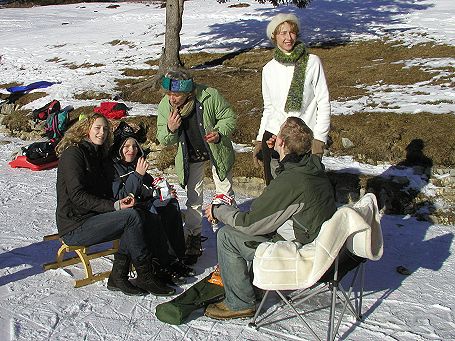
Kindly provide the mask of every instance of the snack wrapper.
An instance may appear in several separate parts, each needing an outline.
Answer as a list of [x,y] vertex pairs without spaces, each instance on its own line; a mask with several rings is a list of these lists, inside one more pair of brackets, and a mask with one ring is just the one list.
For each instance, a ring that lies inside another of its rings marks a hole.
[[[212,199],[212,217],[213,215],[213,206],[222,204],[225,205],[232,205],[234,201],[234,198],[225,194],[216,194]],[[218,220],[216,219],[215,219],[211,221],[212,227],[213,232],[216,232],[219,228]]]
[[218,204],[232,205],[234,198],[225,194],[216,194],[212,199],[212,205],[220,205]]
[[164,201],[170,199],[175,198],[175,196],[173,193],[174,187],[171,185],[169,183],[164,177],[156,177],[152,183],[152,187],[159,192],[160,197],[160,201]]

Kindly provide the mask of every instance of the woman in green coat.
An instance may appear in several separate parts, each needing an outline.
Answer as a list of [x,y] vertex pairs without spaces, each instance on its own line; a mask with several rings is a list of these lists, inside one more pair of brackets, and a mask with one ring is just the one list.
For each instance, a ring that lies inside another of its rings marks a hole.
[[216,189],[216,194],[225,194],[233,197],[232,180],[232,169],[234,162],[234,152],[230,136],[235,129],[236,115],[229,104],[216,89],[194,83],[190,74],[185,69],[175,69],[167,72],[162,81],[162,85],[165,95],[158,106],[157,133],[157,138],[162,145],[166,146],[177,144],[178,150],[175,159],[175,167],[179,180],[180,185],[187,189],[187,210],[185,216],[186,244],[187,264],[194,264],[202,253],[201,242],[204,167],[208,160],[211,164],[213,177]]

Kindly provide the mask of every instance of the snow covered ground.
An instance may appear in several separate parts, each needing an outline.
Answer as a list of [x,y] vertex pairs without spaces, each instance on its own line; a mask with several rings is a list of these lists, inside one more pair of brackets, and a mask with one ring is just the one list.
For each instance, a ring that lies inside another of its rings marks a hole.
[[[177,327],[160,323],[154,315],[156,305],[167,300],[151,296],[134,298],[108,291],[103,282],[76,289],[72,288],[72,275],[82,275],[82,268],[77,266],[43,272],[41,264],[53,261],[58,243],[50,241],[43,242],[41,236],[56,232],[54,215],[56,170],[33,172],[23,169],[12,169],[8,165],[10,155],[27,142],[1,135],[0,140],[0,340],[273,340],[276,339],[248,328],[245,320],[219,322],[201,316],[201,311],[194,313],[186,324]],[[0,84],[19,82],[26,84],[41,80],[61,82],[44,90],[50,95],[32,103],[29,108],[36,108],[54,98],[61,100],[62,104],[78,106],[99,103],[75,100],[74,94],[88,90],[112,92],[115,78],[121,78],[121,68],[146,68],[144,61],[159,55],[164,37],[164,9],[144,3],[120,3],[117,9],[108,9],[106,3],[62,5],[24,9],[0,9]],[[454,226],[433,225],[407,216],[385,216],[382,220],[385,248],[381,261],[368,263],[366,284],[365,321],[359,324],[348,318],[342,323],[339,337],[350,340],[455,340],[455,304],[451,294],[455,291]],[[185,3],[182,43],[184,51],[224,51],[268,44],[264,32],[268,18],[280,11],[294,10],[302,19],[303,40],[308,43],[344,39],[370,39],[385,36],[411,44],[428,41],[455,45],[454,1],[450,0],[422,1],[359,1],[315,0],[309,8],[301,10],[291,7],[278,9],[249,0],[250,7],[228,8],[237,1],[221,4],[214,1],[192,0]],[[401,88],[391,92],[378,85],[375,96],[396,102],[407,111],[454,112],[454,91],[420,83],[434,100],[436,95],[453,102],[426,107]],[[350,169],[355,172],[378,174],[391,171],[389,165],[375,166],[356,163],[346,157],[324,159],[329,169]],[[216,263],[214,233],[206,222],[202,233],[210,238],[204,244],[205,252],[195,267],[201,279]],[[352,103],[334,102],[334,113],[360,109],[368,110],[367,98]],[[318,309],[310,315],[323,337],[328,310]],[[413,186],[430,194],[436,189],[408,171]],[[455,65],[455,58],[441,60],[407,61],[427,66]],[[135,115],[154,114],[155,106],[130,103]],[[279,327],[284,330],[297,330],[304,339],[311,338],[304,329],[289,321]],[[106,258],[95,262],[95,268],[110,269],[112,259]],[[409,276],[404,276],[394,271],[401,264],[413,273]],[[329,301],[322,299],[309,302],[317,309]],[[77,65],[88,63],[89,67],[72,69],[63,66],[67,63]],[[185,191],[179,190],[182,207],[185,200]],[[239,196],[238,201],[246,204],[250,198]],[[111,44],[115,40],[126,42],[121,44]]]

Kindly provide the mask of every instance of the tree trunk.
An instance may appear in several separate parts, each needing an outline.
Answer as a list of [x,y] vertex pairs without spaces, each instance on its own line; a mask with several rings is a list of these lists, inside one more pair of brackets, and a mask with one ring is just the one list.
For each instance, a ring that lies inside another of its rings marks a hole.
[[180,42],[180,33],[182,26],[182,21],[184,6],[184,0],[167,0],[166,5],[165,41],[165,45],[162,50],[162,54],[160,58],[159,69],[157,73],[153,76],[151,80],[146,80],[139,85],[136,91],[155,90],[159,88],[160,86],[159,82],[166,71],[170,67],[175,67],[183,65],[180,59],[180,55],[179,54],[181,45]]
[[180,33],[182,26],[182,21],[184,6],[184,0],[167,0],[166,5],[166,20],[165,43],[159,66],[159,73],[163,75],[167,68],[172,67],[182,66],[179,53],[181,45],[180,42]]

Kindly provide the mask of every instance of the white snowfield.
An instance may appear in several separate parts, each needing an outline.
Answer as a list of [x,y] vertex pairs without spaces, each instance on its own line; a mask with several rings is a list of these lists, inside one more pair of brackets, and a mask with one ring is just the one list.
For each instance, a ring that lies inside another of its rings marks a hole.
[[[277,340],[273,337],[247,327],[248,320],[217,321],[204,317],[201,310],[192,314],[187,323],[176,327],[162,323],[154,315],[156,305],[169,299],[151,296],[131,297],[107,290],[105,281],[74,289],[71,279],[84,273],[81,265],[43,272],[41,264],[53,261],[58,247],[58,241],[41,241],[44,235],[55,233],[56,169],[38,172],[8,167],[8,161],[12,153],[29,142],[0,135],[0,340],[249,340]],[[159,55],[164,41],[164,10],[153,3],[117,3],[120,7],[108,10],[107,3],[90,3],[22,9],[0,9],[0,84],[15,82],[26,84],[42,80],[61,82],[44,90],[50,95],[29,104],[29,108],[36,108],[57,97],[63,105],[93,105],[97,102],[75,100],[75,94],[90,90],[111,93],[124,68],[147,68],[144,62]],[[410,217],[384,215],[381,220],[384,237],[384,255],[380,261],[368,263],[364,304],[364,321],[359,324],[348,316],[341,325],[338,338],[349,340],[455,340],[454,301],[455,284],[454,226],[433,225]],[[213,0],[193,0],[185,3],[184,19],[181,38],[184,52],[201,51],[227,51],[256,46],[269,46],[264,33],[269,17],[280,11],[294,11],[302,20],[303,40],[307,43],[344,39],[372,39],[386,36],[411,45],[425,41],[455,45],[455,2],[451,0],[419,1],[368,1],[314,0],[309,8],[273,7],[246,0],[250,7],[231,8],[237,1],[220,4]],[[373,96],[356,101],[333,103],[333,113],[349,113],[359,109],[368,110],[372,102],[381,100],[408,112],[428,111],[435,113],[455,113],[453,87],[440,87],[428,83],[405,87],[379,84],[372,89]],[[190,280],[179,292],[209,273],[216,263],[216,235],[205,220],[202,234],[210,238],[204,243],[204,253],[196,265],[197,277]],[[379,174],[392,172],[388,165],[374,166],[356,163],[349,157],[323,159],[329,169],[349,169],[358,173]],[[315,323],[321,337],[325,336],[329,297],[309,300],[310,320]],[[431,69],[455,64],[455,57],[435,60],[410,60],[405,63]],[[308,341],[310,334],[295,321],[286,320],[276,327],[286,332],[295,332]],[[436,189],[409,171],[401,171],[411,179],[411,186],[431,195]],[[156,106],[128,103],[134,115],[153,115]],[[112,256],[94,261],[95,269],[110,269]],[[396,266],[404,266],[412,272],[406,277],[396,271]],[[181,206],[185,209],[185,192],[178,188]],[[240,195],[236,199],[246,207],[251,199]],[[428,98],[446,100],[430,106]],[[76,69],[68,68],[64,64],[87,65]],[[416,88],[427,94],[413,95]],[[276,300],[272,298],[267,302],[270,308]],[[206,204],[213,193],[207,192]]]

